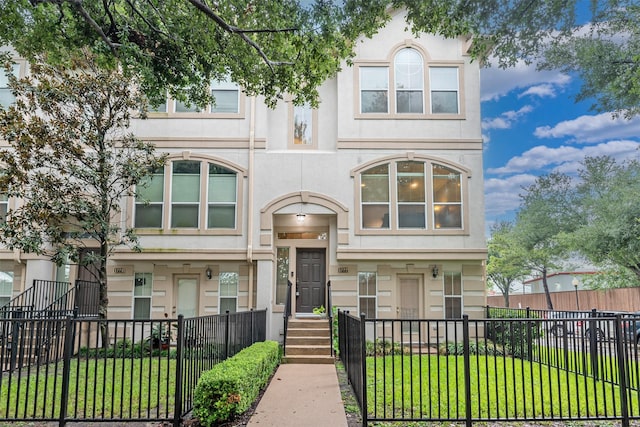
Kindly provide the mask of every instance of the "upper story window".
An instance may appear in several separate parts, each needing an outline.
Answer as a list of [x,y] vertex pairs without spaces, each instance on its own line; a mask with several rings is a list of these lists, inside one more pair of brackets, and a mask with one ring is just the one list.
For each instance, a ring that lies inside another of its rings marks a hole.
[[398,159],[363,168],[355,174],[355,181],[359,188],[359,203],[360,207],[359,232],[377,232],[385,230],[402,234],[431,233],[446,230],[462,231],[464,227],[463,201],[465,196],[461,171],[434,161],[418,159]]
[[161,104],[150,111],[152,113],[174,113],[182,117],[190,117],[184,113],[199,114],[211,114],[217,117],[239,117],[243,112],[243,106],[240,88],[237,84],[227,79],[223,80],[215,80],[211,82],[210,89],[211,94],[214,99],[214,103],[203,108],[199,107],[195,105],[175,100],[169,98],[166,102]]
[[[9,78],[6,73],[4,69],[0,69],[0,106],[5,108],[9,106],[15,102],[15,97],[9,87]],[[20,65],[18,64],[12,64],[10,73],[14,75],[15,77],[19,77]]]
[[458,114],[459,110],[459,104],[458,100],[459,94],[459,79],[457,67],[430,67],[431,103],[431,110],[433,114]]
[[317,110],[312,108],[308,103],[301,106],[291,105],[289,109],[289,149],[310,149],[317,148]]
[[422,57],[415,49],[407,48],[401,50],[396,54],[394,66],[395,73],[396,105],[396,112],[400,114],[405,113],[423,113],[424,93],[423,94],[424,83],[423,62]]
[[240,188],[238,181],[243,174],[229,166],[198,159],[175,159],[161,171],[157,171],[145,184],[137,189],[134,218],[134,227],[145,229],[169,229],[186,233],[207,230],[213,233],[237,232],[239,215],[237,202],[240,198],[239,192]]
[[356,63],[359,91],[359,102],[357,116],[361,118],[423,118],[427,116],[442,117],[453,116],[457,117],[461,114],[460,99],[461,64],[433,63],[426,62],[423,55],[417,48],[405,47],[397,51],[390,62]]
[[361,113],[388,113],[389,109],[389,100],[388,67],[369,66],[367,67],[360,67],[360,91]]

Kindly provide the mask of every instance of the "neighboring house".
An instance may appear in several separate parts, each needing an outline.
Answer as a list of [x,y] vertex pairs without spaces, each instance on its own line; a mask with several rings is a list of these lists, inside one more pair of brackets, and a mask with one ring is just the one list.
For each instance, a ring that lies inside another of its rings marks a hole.
[[[125,220],[137,227],[143,252],[137,253],[120,248],[109,262],[109,316],[117,318],[207,315],[255,308],[268,310],[268,337],[277,339],[282,330],[287,281],[293,282],[293,315],[310,314],[314,307],[326,306],[326,285],[330,281],[333,306],[379,318],[456,318],[465,313],[477,318],[485,314],[485,239],[479,65],[466,54],[470,41],[464,37],[449,40],[427,34],[416,39],[406,27],[403,13],[395,12],[392,20],[372,38],[357,44],[355,60],[320,88],[320,106],[316,109],[294,106],[286,99],[270,110],[259,98],[249,98],[232,82],[217,82],[211,86],[218,103],[201,111],[170,99],[147,119],[133,122],[135,135],[169,154],[169,160],[138,200],[123,200]],[[0,280],[0,298],[22,290],[34,279],[76,279],[76,267],[57,269],[42,257],[5,251],[0,254],[0,277],[13,277],[13,290]]]
[[[558,272],[547,274],[547,280],[549,292],[558,292],[567,291],[584,290],[584,280],[588,275],[592,275],[596,273],[595,271],[569,271],[565,272]],[[544,289],[541,277],[536,277],[523,282],[524,289],[524,293],[544,293]]]

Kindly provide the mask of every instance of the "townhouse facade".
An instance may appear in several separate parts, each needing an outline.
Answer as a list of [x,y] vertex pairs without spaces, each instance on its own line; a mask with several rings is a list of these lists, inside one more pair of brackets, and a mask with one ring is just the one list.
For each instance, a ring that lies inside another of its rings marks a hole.
[[[479,65],[467,55],[468,38],[445,39],[431,35],[414,36],[406,27],[403,13],[398,11],[378,34],[357,44],[353,66],[347,66],[320,87],[319,107],[295,106],[286,97],[272,110],[258,98],[247,96],[231,81],[211,83],[217,104],[200,109],[169,99],[143,119],[132,122],[133,133],[169,155],[165,168],[156,172],[137,198],[122,200],[122,221],[136,227],[143,250],[137,253],[121,247],[109,260],[109,318],[155,318],[202,315],[267,308],[269,339],[281,338],[288,281],[292,284],[292,315],[307,316],[317,307],[326,307],[329,281],[333,306],[379,318],[421,318],[482,317],[485,304],[485,239]],[[84,273],[73,265],[57,268],[45,258],[17,252],[0,251],[0,298],[7,299],[29,286],[33,279],[73,281]],[[1,200],[0,209],[7,209],[12,201]],[[0,80],[0,97],[6,96],[6,88]]]

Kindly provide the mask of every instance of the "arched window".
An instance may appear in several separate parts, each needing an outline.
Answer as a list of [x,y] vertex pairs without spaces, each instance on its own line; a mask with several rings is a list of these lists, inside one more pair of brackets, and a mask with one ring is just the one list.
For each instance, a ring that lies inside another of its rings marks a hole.
[[463,203],[462,172],[451,167],[430,160],[408,159],[404,158],[390,161],[374,165],[359,172],[356,176],[356,182],[359,187],[360,217],[360,229],[364,231],[369,230],[415,231],[422,230],[463,230]]
[[398,119],[415,119],[428,118],[432,119],[461,117],[463,110],[461,95],[464,67],[464,61],[436,60],[430,58],[427,51],[416,44],[402,45],[385,59],[354,62],[359,95],[359,103],[356,107],[357,118]]
[[[238,172],[230,168],[210,161],[189,159],[190,160],[176,159],[162,170],[156,172],[142,185],[137,188],[134,222],[136,228],[153,228],[179,230],[231,230],[237,228]],[[169,179],[164,179],[167,173]]]
[[424,75],[423,58],[417,50],[410,48],[403,48],[395,56],[394,66],[396,97],[396,112],[401,114],[404,113],[415,113],[422,114],[424,110],[424,95],[423,91],[424,87]]

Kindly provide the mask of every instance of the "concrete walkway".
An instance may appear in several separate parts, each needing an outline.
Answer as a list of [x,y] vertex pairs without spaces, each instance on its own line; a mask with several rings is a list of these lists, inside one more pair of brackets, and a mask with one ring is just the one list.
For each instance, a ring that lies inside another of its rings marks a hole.
[[256,427],[276,426],[281,427],[329,427],[347,427],[347,422],[339,387],[336,369],[333,364],[282,364],[277,370],[258,405],[247,426]]

